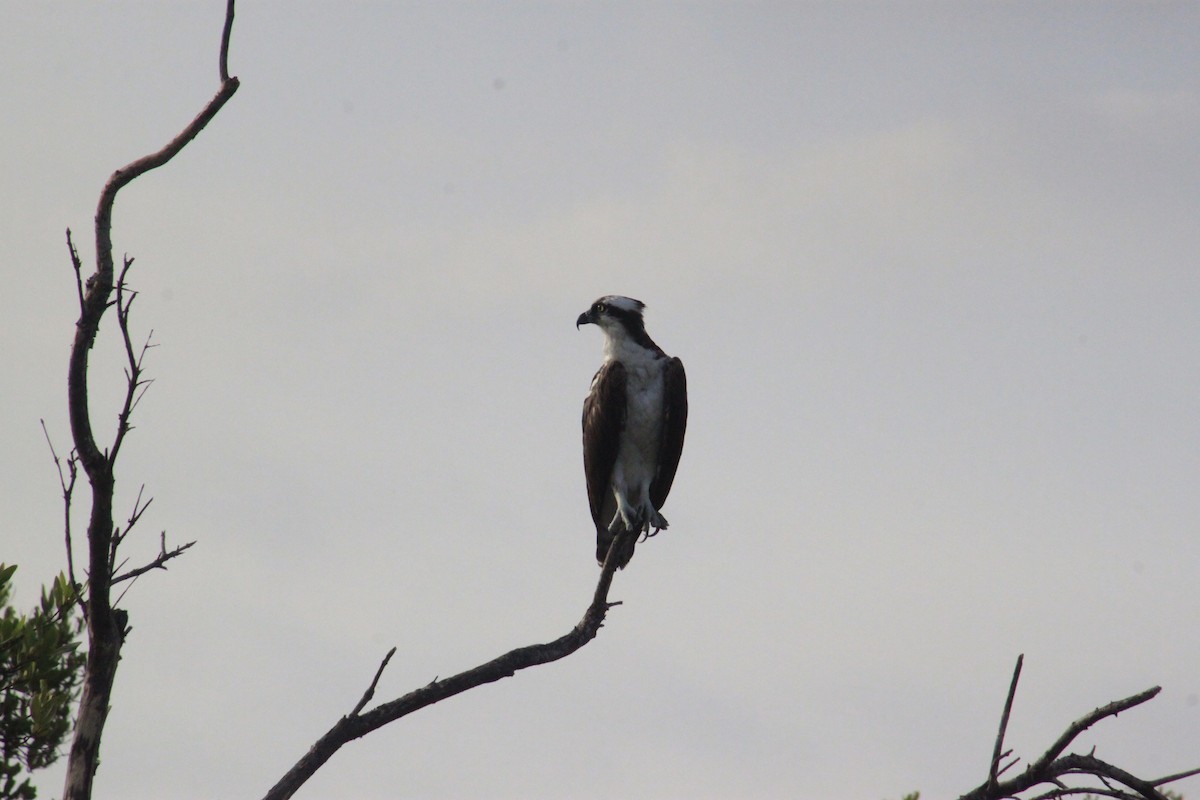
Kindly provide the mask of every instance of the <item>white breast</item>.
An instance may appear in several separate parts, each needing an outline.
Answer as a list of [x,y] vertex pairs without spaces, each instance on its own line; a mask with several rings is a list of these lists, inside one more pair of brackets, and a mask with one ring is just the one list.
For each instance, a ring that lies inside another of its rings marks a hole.
[[617,468],[614,474],[633,497],[644,493],[655,476],[662,432],[662,415],[664,386],[662,362],[656,360],[648,363],[636,364],[626,363],[626,424],[617,458]]
[[612,475],[612,487],[617,494],[625,497],[627,503],[652,513],[653,509],[649,499],[649,486],[656,476],[662,431],[662,416],[664,389],[664,372],[667,360],[644,348],[626,336],[623,328],[606,328],[605,361],[617,360],[624,366],[626,377],[626,411],[625,426]]

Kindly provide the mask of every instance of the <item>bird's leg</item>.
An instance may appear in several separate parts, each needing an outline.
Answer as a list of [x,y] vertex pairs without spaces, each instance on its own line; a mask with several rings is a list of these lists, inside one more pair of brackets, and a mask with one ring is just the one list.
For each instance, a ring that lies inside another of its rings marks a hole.
[[616,492],[617,510],[608,527],[610,533],[617,534],[623,530],[637,531],[642,535],[640,541],[644,541],[670,526],[668,522],[645,496],[640,503],[632,503],[622,492]]
[[643,535],[642,541],[655,535],[660,531],[668,527],[668,522],[659,512],[650,498],[650,485],[647,481],[640,489],[640,499],[638,505],[642,521],[641,531]]
[[[657,535],[660,531],[668,528],[670,523],[656,510],[651,507],[652,513],[649,517],[647,527],[644,532],[643,540]],[[649,528],[653,528],[652,532]]]
[[648,528],[650,521],[642,504],[631,503],[623,492],[616,492],[617,510],[609,526],[609,531],[614,534],[619,533],[622,529],[634,531],[645,532]]

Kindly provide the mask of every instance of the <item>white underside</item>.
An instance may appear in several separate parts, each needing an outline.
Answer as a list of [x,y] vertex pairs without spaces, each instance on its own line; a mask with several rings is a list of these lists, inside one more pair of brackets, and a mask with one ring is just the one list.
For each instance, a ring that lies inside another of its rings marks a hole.
[[653,354],[622,338],[608,337],[605,350],[606,360],[620,360],[626,371],[626,416],[625,427],[611,479],[611,485],[617,504],[616,512],[608,528],[617,533],[622,527],[647,533],[667,527],[667,522],[650,501],[649,489],[657,474],[662,428],[665,359],[655,358]]

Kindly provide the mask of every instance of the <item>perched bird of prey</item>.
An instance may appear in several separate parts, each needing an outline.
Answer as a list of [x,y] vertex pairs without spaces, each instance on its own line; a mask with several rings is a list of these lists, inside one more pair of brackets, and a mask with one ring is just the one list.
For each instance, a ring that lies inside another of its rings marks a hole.
[[[648,537],[669,526],[660,512],[673,483],[684,442],[687,416],[686,376],[681,359],[669,357],[645,332],[642,301],[620,296],[604,296],[577,318],[577,325],[596,324],[604,334],[604,362],[593,378],[582,416],[584,464],[589,504],[597,535],[597,561],[602,564],[615,537],[627,529]],[[621,551],[614,554],[621,569],[631,560],[638,536],[631,536]]]

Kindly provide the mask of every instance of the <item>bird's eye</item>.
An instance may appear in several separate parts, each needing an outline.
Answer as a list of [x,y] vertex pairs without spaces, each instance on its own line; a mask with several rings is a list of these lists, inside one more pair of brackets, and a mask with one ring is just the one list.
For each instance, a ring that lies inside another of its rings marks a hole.
[[597,302],[594,306],[594,312],[599,314],[604,312],[607,308],[603,302]]

